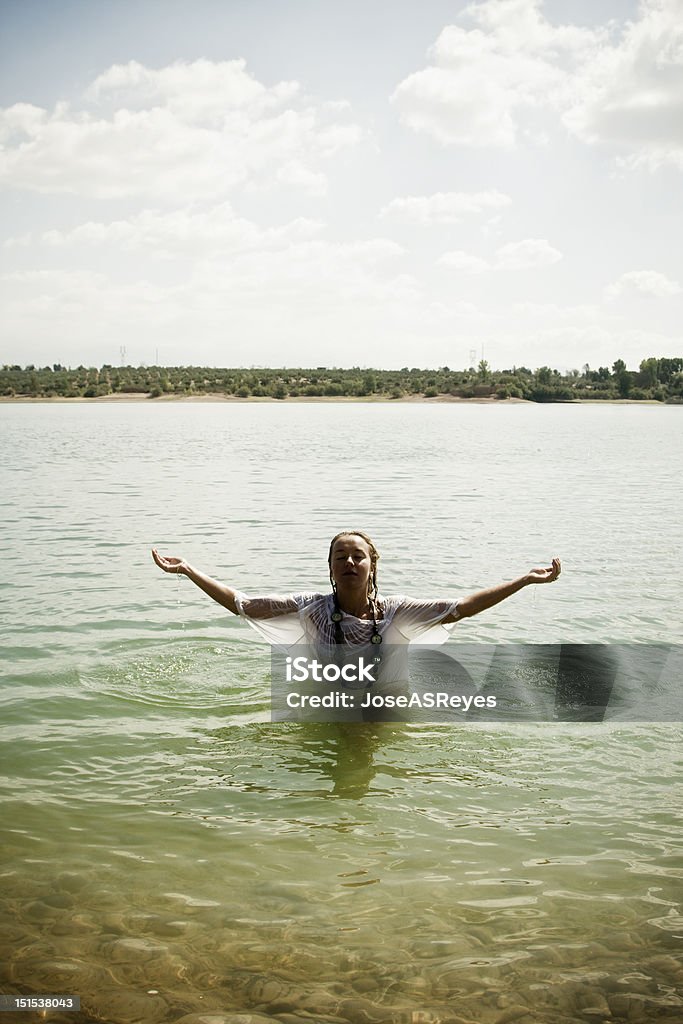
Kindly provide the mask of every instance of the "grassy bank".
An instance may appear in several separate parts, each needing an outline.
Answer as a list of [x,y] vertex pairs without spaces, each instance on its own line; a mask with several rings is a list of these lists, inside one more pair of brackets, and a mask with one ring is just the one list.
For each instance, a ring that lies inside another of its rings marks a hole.
[[0,399],[86,400],[147,399],[163,401],[174,399],[193,400],[322,401],[489,401],[512,400],[537,402],[624,401],[683,402],[683,358],[651,358],[642,361],[638,370],[628,370],[620,359],[610,368],[574,370],[565,375],[546,366],[533,370],[522,366],[495,372],[482,360],[476,369],[452,370],[448,367],[431,370],[404,367],[400,370],[318,368],[117,367],[109,366],[68,368],[56,363],[51,367],[5,366],[0,369]]

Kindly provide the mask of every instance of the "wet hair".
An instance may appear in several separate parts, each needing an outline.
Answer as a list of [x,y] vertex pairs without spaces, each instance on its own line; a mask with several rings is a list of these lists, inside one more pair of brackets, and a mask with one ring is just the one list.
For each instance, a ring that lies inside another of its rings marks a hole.
[[368,545],[371,562],[371,568],[368,580],[368,599],[373,605],[377,598],[378,593],[377,574],[377,564],[380,557],[379,553],[370,537],[362,531],[358,530],[344,530],[337,534],[331,541],[328,556],[328,564],[330,572],[330,580],[335,591],[336,590],[332,574],[332,555],[334,546],[338,539],[349,536],[358,536]]

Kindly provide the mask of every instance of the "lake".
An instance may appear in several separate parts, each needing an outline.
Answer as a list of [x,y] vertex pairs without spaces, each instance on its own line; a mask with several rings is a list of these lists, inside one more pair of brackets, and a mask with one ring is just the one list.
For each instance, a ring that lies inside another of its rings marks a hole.
[[681,725],[676,722],[409,724],[269,722],[269,650],[250,629],[182,578],[162,574],[151,562],[149,548],[176,555],[249,594],[326,589],[329,538],[345,527],[366,530],[380,549],[380,590],[420,597],[458,597],[562,557],[564,574],[553,586],[528,588],[492,610],[458,624],[449,643],[667,643],[680,641],[683,604],[681,533],[683,424],[681,408],[631,405],[137,403],[1,404],[3,833],[0,952],[3,994],[77,994],[84,1013],[54,1012],[59,1021],[162,1022],[413,1024],[569,1024],[578,1021],[680,1021],[683,1017]]

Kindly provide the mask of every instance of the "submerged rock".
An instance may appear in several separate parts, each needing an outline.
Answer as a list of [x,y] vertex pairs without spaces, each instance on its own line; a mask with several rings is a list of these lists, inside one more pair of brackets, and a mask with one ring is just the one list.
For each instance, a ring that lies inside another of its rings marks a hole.
[[121,988],[100,988],[91,996],[81,998],[81,1009],[84,1013],[112,1024],[154,1024],[167,1018],[168,1014],[168,1003],[158,995],[141,994],[138,990]]
[[126,937],[117,940],[111,944],[107,952],[112,962],[119,963],[137,963],[154,959],[164,955],[168,952],[167,947],[145,939],[130,937]]
[[187,934],[189,926],[189,922],[181,920],[174,920],[170,921],[158,919],[149,922],[148,932],[158,936],[172,938]]
[[504,1009],[495,1019],[494,1024],[511,1024],[518,1021],[521,1023],[522,1018],[531,1016],[532,1012],[529,1007],[519,1004],[512,1005]]
[[172,1024],[276,1024],[274,1018],[257,1013],[228,1013],[196,1012],[188,1014],[176,1019]]
[[48,906],[59,909],[71,909],[74,905],[74,899],[72,895],[68,893],[55,892],[45,896],[42,901]]
[[300,995],[296,987],[276,977],[264,975],[255,977],[247,984],[245,993],[249,1002],[255,1005],[265,1005],[273,1012],[277,1012],[278,1007],[284,1011],[295,1008],[300,1003]]
[[48,905],[44,902],[36,900],[26,906],[23,911],[23,917],[27,920],[33,922],[42,922],[47,921],[53,918],[57,915],[57,909]]
[[392,1024],[395,1014],[391,1007],[385,1007],[366,999],[358,998],[340,1000],[337,1012],[340,1016],[354,1024],[381,1024],[385,1023]]
[[675,980],[683,978],[683,962],[675,957],[667,954],[663,954],[651,958],[646,961],[646,965],[649,970]]
[[49,993],[69,992],[75,994],[93,989],[105,979],[105,971],[98,966],[76,959],[43,957],[23,961],[18,966],[23,982],[40,992]]
[[56,879],[56,888],[72,893],[80,892],[86,884],[86,879],[84,875],[73,872],[64,871],[59,874]]

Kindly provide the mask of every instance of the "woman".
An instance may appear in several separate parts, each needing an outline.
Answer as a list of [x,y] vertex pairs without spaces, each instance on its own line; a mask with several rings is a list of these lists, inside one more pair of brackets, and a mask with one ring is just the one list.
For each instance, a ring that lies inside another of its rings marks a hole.
[[248,621],[265,639],[274,644],[352,645],[406,644],[419,638],[422,642],[441,643],[449,637],[447,627],[466,617],[470,617],[491,607],[529,585],[552,582],[558,578],[561,568],[559,559],[553,559],[550,567],[533,569],[515,580],[480,591],[460,600],[414,600],[404,596],[382,597],[378,593],[377,574],[378,552],[370,538],[362,531],[344,531],[334,537],[330,545],[328,562],[332,594],[309,593],[274,596],[250,597],[209,577],[179,558],[161,556],[156,549],[152,549],[153,560],[165,572],[183,574],[217,602]]

